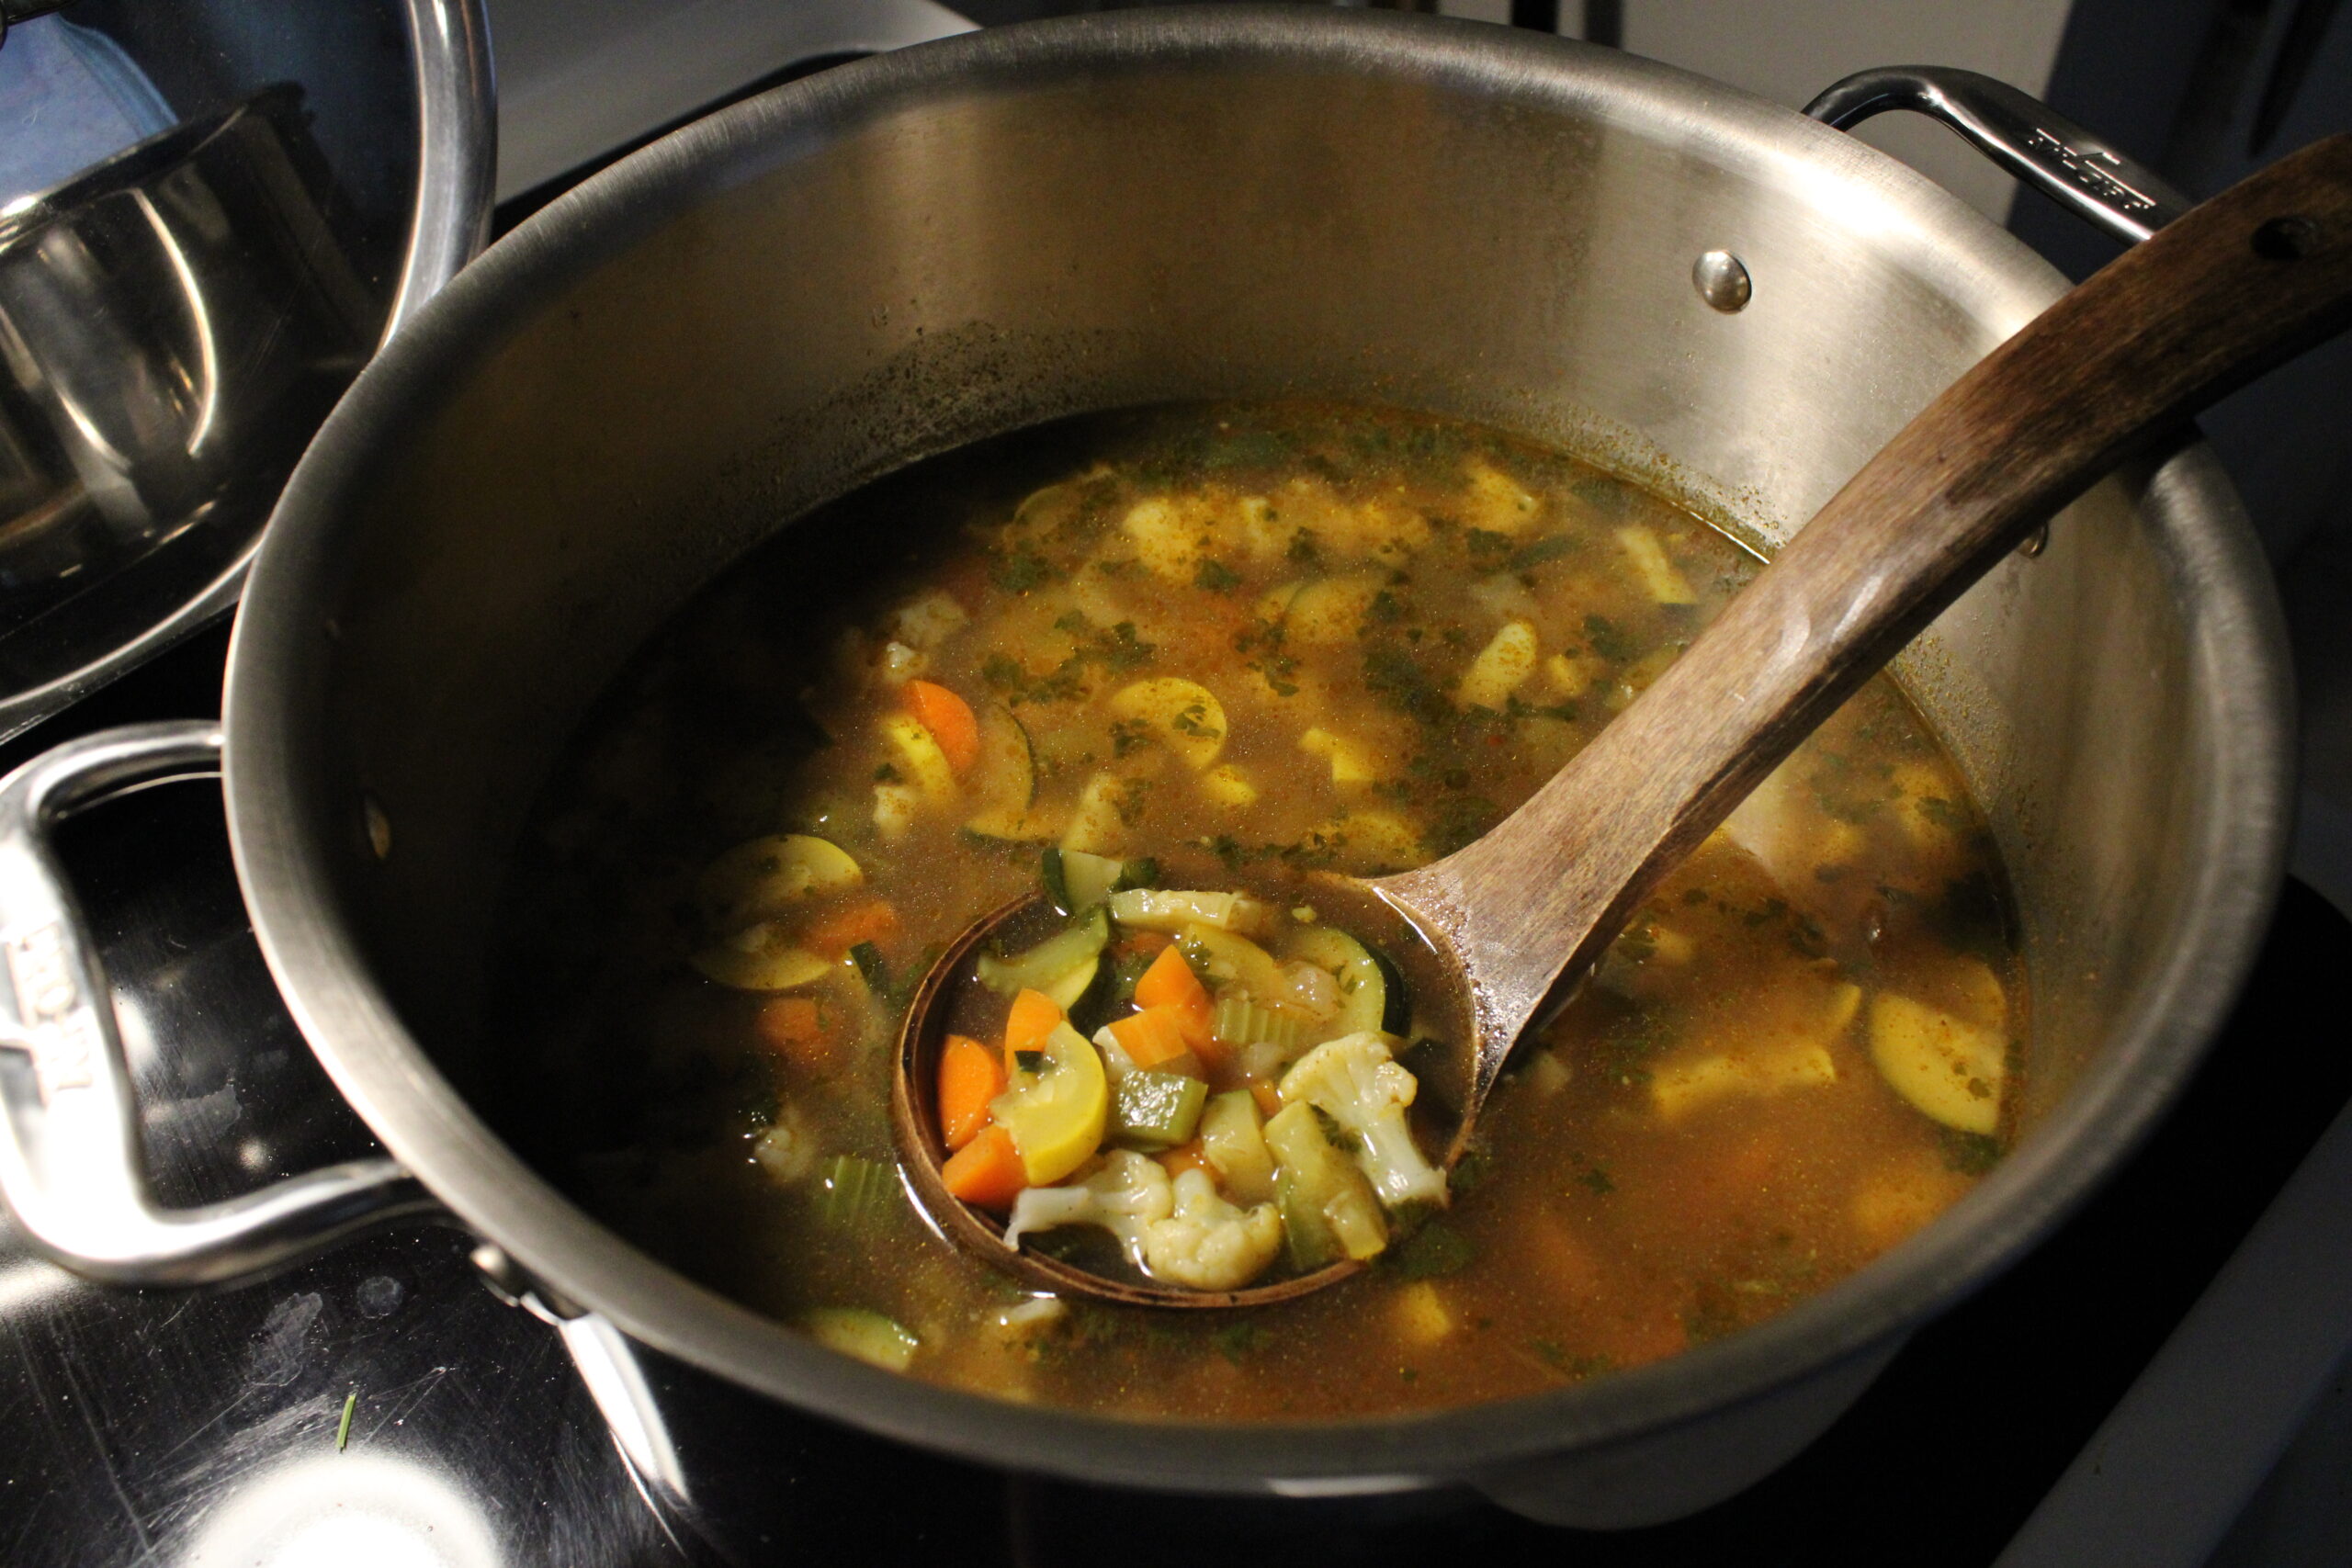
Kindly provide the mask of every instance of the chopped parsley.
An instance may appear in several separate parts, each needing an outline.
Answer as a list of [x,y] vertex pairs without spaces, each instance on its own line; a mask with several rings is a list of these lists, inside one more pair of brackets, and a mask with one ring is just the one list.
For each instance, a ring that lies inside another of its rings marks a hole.
[[1230,592],[1242,582],[1241,575],[1214,558],[1204,558],[1198,564],[1193,576],[1193,585],[1204,591],[1222,594]]
[[1610,620],[1596,614],[1587,615],[1583,623],[1586,635],[1595,651],[1603,658],[1620,663],[1628,662],[1638,657],[1641,651],[1637,643]]

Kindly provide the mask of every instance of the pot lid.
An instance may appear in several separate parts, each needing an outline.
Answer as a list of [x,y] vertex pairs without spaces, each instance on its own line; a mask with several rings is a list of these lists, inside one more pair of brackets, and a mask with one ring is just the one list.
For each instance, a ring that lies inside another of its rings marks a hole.
[[378,345],[479,250],[487,233],[494,142],[487,32],[480,0],[390,0],[256,11],[229,0],[78,0],[29,20],[19,2],[0,41],[0,96],[16,129],[0,141],[0,739],[22,731],[229,609],[283,480],[334,401]]

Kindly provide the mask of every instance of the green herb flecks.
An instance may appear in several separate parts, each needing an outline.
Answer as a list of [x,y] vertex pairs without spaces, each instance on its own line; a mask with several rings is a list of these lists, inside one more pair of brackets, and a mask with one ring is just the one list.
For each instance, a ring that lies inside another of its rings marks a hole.
[[1210,1343],[1227,1361],[1238,1365],[1266,1343],[1267,1332],[1261,1325],[1248,1320],[1235,1320],[1222,1325],[1209,1335]]
[[1641,649],[1636,641],[1606,617],[1594,614],[1584,618],[1584,631],[1595,652],[1603,658],[1618,663],[1630,662],[1640,656]]
[[1430,1219],[1382,1256],[1382,1265],[1398,1277],[1410,1280],[1452,1275],[1468,1267],[1477,1255],[1475,1244],[1442,1220]]
[[858,974],[874,995],[887,999],[894,995],[888,965],[878,948],[872,942],[861,942],[849,949],[849,955]]
[[336,1452],[343,1452],[346,1448],[356,1401],[356,1392],[355,1388],[347,1395],[342,1409],[335,1438]]
[[1213,558],[1203,558],[1197,565],[1193,578],[1193,586],[1207,592],[1222,594],[1228,593],[1240,585],[1243,580],[1239,573]]

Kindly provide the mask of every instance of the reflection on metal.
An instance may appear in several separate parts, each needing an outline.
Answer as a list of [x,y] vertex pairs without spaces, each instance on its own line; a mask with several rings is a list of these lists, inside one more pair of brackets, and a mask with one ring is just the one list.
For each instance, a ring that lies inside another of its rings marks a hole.
[[673,1545],[685,1549],[677,1521],[691,1519],[694,1504],[683,1466],[659,1401],[634,1345],[606,1317],[576,1307],[532,1279],[503,1248],[486,1241],[474,1247],[469,1258],[492,1294],[553,1327],[603,1420],[630,1479]]
[[510,1561],[481,1508],[463,1488],[431,1468],[383,1452],[336,1452],[329,1449],[314,1458],[293,1460],[254,1475],[216,1504],[184,1560],[192,1563],[232,1563],[257,1568],[313,1568],[319,1564],[345,1564],[354,1568],[497,1568]]
[[970,21],[934,0],[701,0],[690,6],[578,4],[578,0],[489,0],[499,39],[500,123],[497,196],[501,202],[561,178],[795,65],[823,58],[880,52],[970,30]]
[[0,149],[0,739],[24,729],[232,605],[277,490],[358,367],[484,243],[494,160],[487,35],[480,0],[377,0],[304,12],[301,25],[258,28],[232,0],[80,0],[65,14],[15,28],[0,59],[0,89],[14,125],[34,128]]
[[432,1208],[422,1189],[390,1159],[345,1160],[232,1199],[190,1209],[156,1203],[145,1170],[129,1057],[105,979],[48,845],[51,829],[66,818],[128,791],[216,772],[221,738],[217,723],[191,721],[110,730],[61,746],[0,781],[0,1191],[28,1243],[45,1256],[94,1279],[130,1283],[198,1283],[258,1273],[315,1252],[379,1218]]
[[1708,250],[1698,257],[1692,267],[1692,283],[1702,299],[1712,308],[1723,313],[1737,313],[1751,301],[1753,291],[1752,280],[1747,267],[1736,254],[1724,250]]
[[1922,113],[1943,123],[2007,171],[2120,240],[2135,244],[2187,209],[2189,201],[2161,176],[2109,142],[2013,86],[1977,73],[1950,67],[1900,66],[1861,72],[1832,85],[1805,107],[1805,114],[1836,129],[1849,130],[1881,112],[1900,109]]
[[632,1477],[666,1530],[672,1518],[684,1517],[693,1505],[684,1472],[658,1402],[631,1343],[602,1314],[585,1314],[556,1322],[560,1336]]

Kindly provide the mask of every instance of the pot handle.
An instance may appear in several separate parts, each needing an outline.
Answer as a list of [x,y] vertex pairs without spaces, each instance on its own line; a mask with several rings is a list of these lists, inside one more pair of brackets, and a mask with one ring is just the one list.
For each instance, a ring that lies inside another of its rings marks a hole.
[[2125,243],[2138,243],[2187,210],[2191,202],[2160,175],[2104,140],[2011,85],[1978,73],[1951,67],[1902,66],[1863,71],[1833,84],[1804,107],[1804,113],[1837,130],[1849,130],[1882,111],[1908,109],[1937,119],[1969,141],[1994,162]]
[[138,788],[220,773],[222,739],[219,723],[204,720],[123,727],[62,744],[0,780],[0,1190],[26,1239],[40,1254],[74,1271],[104,1281],[141,1285],[206,1283],[267,1271],[326,1247],[374,1219],[434,1206],[422,1186],[387,1157],[350,1161],[310,1172],[240,1198],[191,1209],[160,1209],[152,1198],[143,1167],[132,1083],[102,970],[47,840],[52,825],[84,809]]

